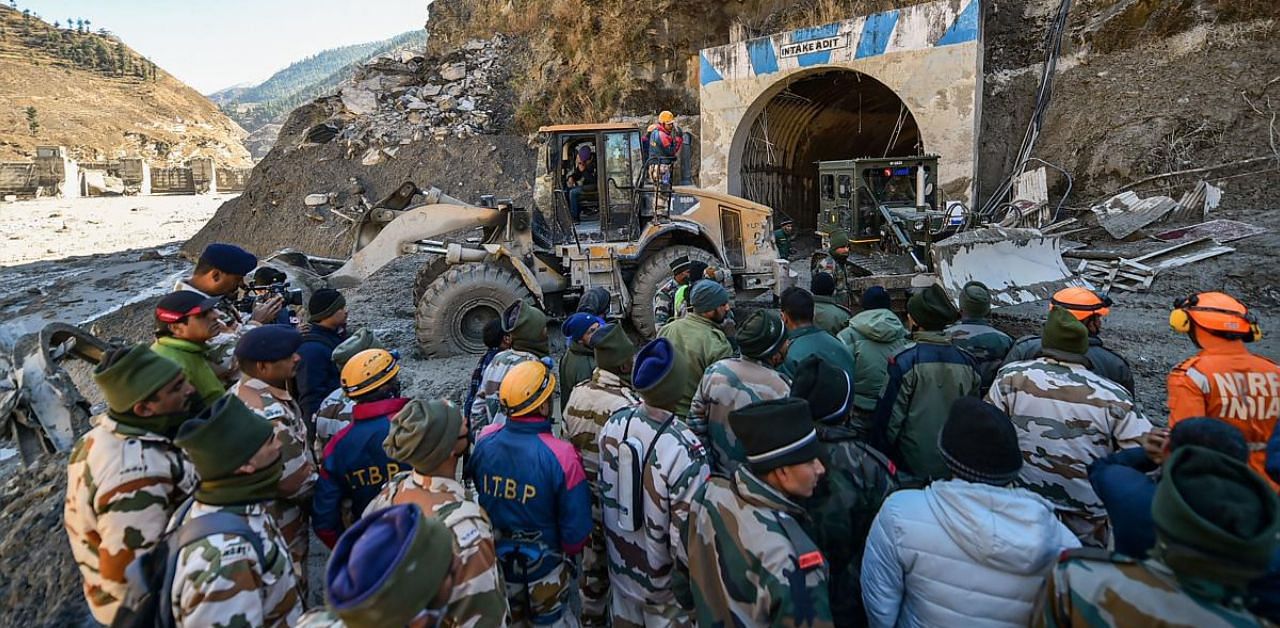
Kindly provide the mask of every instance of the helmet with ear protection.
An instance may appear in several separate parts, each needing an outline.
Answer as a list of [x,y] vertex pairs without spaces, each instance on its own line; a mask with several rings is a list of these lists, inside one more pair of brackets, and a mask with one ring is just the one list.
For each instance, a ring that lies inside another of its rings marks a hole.
[[1066,310],[1080,321],[1085,321],[1095,316],[1107,317],[1110,312],[1110,307],[1114,304],[1109,295],[1101,295],[1087,288],[1079,287],[1070,287],[1058,291],[1052,296],[1050,309],[1061,308]]
[[1194,326],[1218,336],[1252,342],[1261,339],[1263,335],[1256,317],[1237,299],[1220,292],[1205,292],[1176,300],[1169,318],[1170,328],[1179,333],[1189,333]]

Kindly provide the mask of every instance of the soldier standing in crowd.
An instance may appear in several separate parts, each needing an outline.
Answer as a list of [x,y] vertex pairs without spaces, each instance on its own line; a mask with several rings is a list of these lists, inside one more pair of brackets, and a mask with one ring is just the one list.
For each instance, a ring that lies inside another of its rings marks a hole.
[[251,410],[271,422],[281,454],[283,466],[278,493],[279,498],[270,504],[269,511],[276,520],[288,546],[294,566],[299,569],[295,577],[305,593],[307,584],[305,566],[309,544],[308,523],[313,489],[318,478],[313,453],[308,445],[306,429],[300,410],[287,389],[296,372],[299,359],[296,353],[302,337],[295,328],[281,325],[265,325],[244,333],[237,344],[235,354],[242,371],[241,379],[228,392],[237,397]]
[[1245,464],[1217,452],[1193,445],[1180,448],[1167,462],[1152,504],[1157,540],[1150,558],[1142,560],[1091,548],[1065,552],[1049,578],[1035,626],[1054,627],[1111,627],[1170,625],[1203,626],[1256,626],[1271,625],[1243,608],[1249,583],[1265,572],[1280,539],[1280,504],[1272,487]]
[[513,624],[522,626],[533,625],[578,626],[578,619],[569,607],[573,584],[573,562],[586,543],[591,530],[590,495],[581,463],[571,444],[553,436],[550,415],[557,380],[551,369],[538,360],[526,360],[514,366],[503,378],[499,394],[506,421],[490,424],[477,437],[468,472],[478,490],[480,504],[489,514],[497,534],[497,553],[506,584],[506,592]]
[[811,278],[811,288],[814,301],[814,322],[816,326],[834,337],[844,329],[852,315],[851,311],[834,296],[835,288],[835,280],[831,274],[819,271],[813,274]]
[[538,361],[549,358],[550,351],[545,314],[530,301],[519,300],[506,309],[502,316],[503,332],[511,337],[511,347],[497,354],[485,369],[480,386],[470,408],[469,427],[473,441],[480,431],[491,424],[501,424],[506,418],[499,400],[499,388],[507,373],[517,365],[526,361]]
[[945,330],[955,345],[974,356],[981,378],[981,390],[986,391],[994,381],[996,372],[1001,366],[1013,343],[1013,338],[992,326],[986,318],[991,309],[991,298],[989,289],[981,282],[971,281],[964,285],[959,298],[961,316],[961,320]]
[[332,361],[332,351],[348,337],[346,326],[348,318],[345,299],[341,293],[331,288],[322,288],[314,292],[308,303],[308,321],[311,325],[304,334],[298,352],[300,359],[297,377],[297,389],[302,415],[310,425],[322,402],[329,393],[340,386],[340,371]]
[[224,330],[208,342],[209,348],[207,355],[217,374],[224,383],[230,385],[236,381],[238,374],[233,352],[241,335],[256,326],[274,322],[284,303],[283,297],[275,296],[255,303],[250,314],[238,311],[230,301],[244,285],[244,277],[252,272],[257,263],[256,257],[238,246],[220,243],[211,243],[202,252],[190,278],[179,279],[173,291],[192,291],[207,297],[223,298],[224,304],[219,309]]
[[673,318],[675,310],[675,300],[676,294],[680,287],[690,282],[690,268],[691,260],[687,255],[676,258],[669,263],[669,269],[673,275],[659,287],[655,293],[653,304],[654,329],[659,330]]
[[482,331],[482,335],[486,350],[479,360],[475,369],[473,369],[468,387],[468,392],[462,407],[464,416],[469,422],[472,405],[483,381],[483,375],[488,366],[497,354],[511,348],[511,335],[503,330],[503,322],[501,318],[496,318],[486,323]]
[[684,358],[666,338],[659,338],[645,345],[636,356],[633,383],[644,402],[615,412],[599,433],[600,487],[610,575],[610,608],[613,626],[692,626],[685,610],[680,607],[677,586],[683,588],[682,564],[686,561],[682,540],[693,496],[711,472],[701,443],[674,411],[689,373]]
[[693,260],[688,268],[690,273],[688,281],[677,289],[674,300],[673,318],[679,318],[685,316],[688,312],[691,290],[696,283],[704,279],[710,279],[717,280],[714,270],[709,271],[709,266],[706,262],[699,260]]
[[897,315],[890,310],[891,301],[888,293],[881,286],[872,286],[861,294],[861,311],[850,319],[846,328],[839,333],[838,338],[850,351],[854,357],[854,415],[850,428],[865,440],[871,438],[873,414],[881,393],[887,383],[890,358],[908,344],[908,332]]
[[592,314],[581,312],[577,312],[566,319],[561,328],[568,346],[560,362],[559,368],[560,398],[562,407],[567,403],[573,388],[579,383],[590,379],[595,368],[593,351],[588,344],[592,336],[600,326],[605,324],[604,320]]
[[158,302],[155,310],[156,330],[156,340],[151,346],[152,351],[178,364],[189,381],[207,406],[225,393],[225,388],[208,359],[208,343],[222,331],[222,325],[218,318],[217,306],[220,300],[189,291],[177,291],[164,296]]
[[801,361],[811,356],[817,356],[839,368],[853,378],[855,369],[851,354],[837,339],[814,324],[815,303],[812,295],[800,287],[790,287],[781,295],[781,308],[783,321],[786,327],[789,344],[786,359],[780,367],[781,372],[791,377]]
[[851,288],[852,280],[856,275],[848,260],[850,252],[850,240],[848,234],[842,230],[836,230],[829,235],[829,247],[826,254],[817,260],[813,268],[814,272],[823,272],[831,275],[835,283],[835,289],[833,295],[837,302],[847,305],[852,305],[854,294]]
[[1127,390],[1086,368],[1089,345],[1087,328],[1065,309],[1052,309],[1043,331],[1042,358],[1009,364],[1000,370],[986,400],[1012,417],[1027,464],[1023,467],[1019,483],[1054,503],[1060,518],[1077,535],[1083,545],[1101,548],[1109,546],[1110,528],[1105,508],[1088,481],[1087,468],[1096,460],[1123,448],[1141,445],[1140,438],[1154,427],[1137,410]]
[[[1089,332],[1089,348],[1086,354],[1090,370],[1124,387],[1131,395],[1135,394],[1134,380],[1129,363],[1124,357],[1104,346],[1100,336],[1103,318],[1109,315],[1113,302],[1108,296],[1100,296],[1087,288],[1071,287],[1058,291],[1051,299],[1050,309],[1064,309],[1084,324]],[[1006,356],[1003,364],[1034,359],[1041,354],[1041,338],[1037,336],[1026,336],[1016,340]]]
[[1250,466],[1264,477],[1269,477],[1266,470],[1266,444],[1273,433],[1280,413],[1280,367],[1269,359],[1249,352],[1244,344],[1261,338],[1261,331],[1254,316],[1240,301],[1224,293],[1206,292],[1179,300],[1170,316],[1170,324],[1175,331],[1187,334],[1199,350],[1198,354],[1177,365],[1168,376],[1168,403],[1171,426],[1190,417],[1208,416],[1237,427],[1244,435],[1250,450]]
[[[316,435],[313,450],[318,461],[322,458],[322,453],[330,439],[351,422],[355,403],[341,386],[339,378],[339,385],[325,397],[316,413],[314,420]],[[354,332],[334,349],[331,355],[332,361],[340,373],[351,358],[364,350],[384,347],[368,329],[361,328]]]
[[789,259],[791,255],[792,251],[791,237],[794,232],[794,221],[790,218],[785,216],[781,216],[778,222],[778,229],[773,231],[773,235],[779,258],[784,259]]
[[327,607],[310,611],[301,618],[298,628],[356,628],[483,625],[464,623],[467,618],[454,616],[448,603],[457,585],[466,575],[463,564],[456,554],[445,523],[414,506],[405,504],[377,511],[355,523],[338,539],[326,570]]
[[873,520],[887,496],[898,488],[895,467],[885,456],[860,440],[848,426],[853,406],[853,385],[846,373],[813,355],[800,364],[790,396],[807,400],[818,437],[826,449],[821,459],[827,471],[811,497],[801,502],[810,514],[810,535],[828,561],[830,574],[829,588],[833,621],[838,626],[861,626],[866,624],[866,613],[862,606],[861,569],[864,548]]
[[805,400],[790,398],[756,403],[730,413],[730,425],[746,450],[747,464],[738,467],[730,477],[712,476],[697,495],[691,508],[685,543],[697,626],[833,626],[830,610],[827,561],[802,526],[809,516],[796,501],[811,497],[825,469],[820,461],[822,447],[810,422],[796,418],[812,416]]
[[588,626],[602,626],[608,623],[608,601],[610,582],[601,506],[600,483],[600,452],[598,443],[600,430],[614,413],[626,407],[640,403],[640,398],[631,388],[632,363],[636,350],[621,325],[604,325],[592,337],[596,367],[590,379],[575,386],[563,411],[564,436],[580,455],[587,482],[591,488],[593,528],[582,557],[583,625]]
[[192,408],[200,399],[177,364],[153,353],[144,344],[105,352],[92,377],[106,399],[107,411],[92,418],[93,427],[76,441],[69,459],[63,516],[73,556],[82,576],[84,596],[96,623],[111,625],[126,591],[125,568],[139,555],[153,546],[162,536],[169,518],[195,488],[197,479],[194,469],[171,442],[179,426],[193,414]]
[[[343,388],[356,403],[352,411],[352,423],[329,442],[325,450],[313,505],[314,525],[318,537],[329,547],[333,546],[348,521],[357,517],[380,491],[387,481],[408,466],[389,458],[382,445],[390,429],[389,419],[408,405],[409,399],[402,397],[399,378],[400,364],[395,355],[383,349],[368,349],[352,357],[343,369],[341,379]],[[344,502],[349,502],[351,517],[343,517]]]
[[688,416],[691,403],[705,369],[716,361],[729,357],[733,354],[732,348],[721,326],[730,310],[728,291],[719,282],[708,280],[699,280],[693,287],[690,298],[690,310],[687,314],[663,327],[659,332],[659,337],[670,339],[675,348],[683,353],[689,368],[690,376],[682,384],[684,390],[676,412],[682,416]]
[[497,562],[494,534],[489,518],[476,501],[468,498],[463,485],[456,480],[460,458],[468,448],[467,432],[459,407],[446,400],[425,401],[414,399],[394,416],[383,446],[389,456],[411,466],[412,470],[395,475],[368,505],[363,514],[368,517],[380,510],[398,505],[411,504],[418,506],[425,515],[440,519],[449,528],[460,565],[443,613],[456,625],[478,627],[505,626],[508,616],[506,594]]
[[727,473],[746,461],[742,446],[729,426],[728,416],[733,411],[759,401],[784,398],[789,394],[789,380],[775,369],[786,359],[788,344],[786,329],[780,316],[772,310],[756,310],[742,325],[737,334],[743,357],[722,359],[709,366],[702,376],[690,407],[688,426],[698,437],[707,451],[713,470],[719,473]]
[[171,530],[202,517],[223,513],[243,520],[256,538],[217,532],[185,546],[179,553],[172,587],[161,602],[170,604],[176,625],[194,628],[210,626],[287,626],[297,624],[303,606],[288,545],[267,506],[278,497],[282,465],[280,447],[271,423],[251,411],[234,395],[225,395],[202,414],[183,423],[174,441],[193,462],[200,479],[193,503],[183,517],[176,516],[170,524]]
[[892,356],[888,368],[889,377],[876,408],[873,420],[876,442],[885,444],[885,451],[913,481],[925,481],[948,476],[949,471],[938,449],[938,435],[955,400],[967,396],[980,396],[980,378],[972,356],[955,346],[942,330],[960,317],[943,289],[935,283],[927,288],[915,294],[908,301],[908,321],[912,331],[911,343]]

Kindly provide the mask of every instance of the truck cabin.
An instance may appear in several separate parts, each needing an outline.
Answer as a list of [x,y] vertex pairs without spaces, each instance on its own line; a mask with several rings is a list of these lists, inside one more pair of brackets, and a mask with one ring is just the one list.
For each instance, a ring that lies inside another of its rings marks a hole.
[[838,229],[843,229],[855,244],[870,248],[883,248],[882,239],[893,236],[885,226],[886,217],[890,215],[899,226],[905,228],[911,240],[919,240],[941,227],[937,183],[937,156],[920,156],[907,158],[860,159],[819,162],[819,210],[818,231],[825,236]]

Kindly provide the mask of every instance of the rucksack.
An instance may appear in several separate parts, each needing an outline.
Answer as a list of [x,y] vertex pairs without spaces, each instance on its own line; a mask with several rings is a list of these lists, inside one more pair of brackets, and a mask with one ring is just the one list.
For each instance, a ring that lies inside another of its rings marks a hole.
[[227,512],[212,512],[190,520],[185,519],[195,499],[190,497],[177,511],[177,520],[183,521],[175,530],[164,535],[151,549],[135,558],[126,569],[127,589],[123,600],[111,624],[111,628],[170,628],[175,626],[170,598],[181,550],[185,547],[215,534],[237,535],[243,538],[253,547],[260,565],[265,569],[266,563],[262,540],[243,517]]

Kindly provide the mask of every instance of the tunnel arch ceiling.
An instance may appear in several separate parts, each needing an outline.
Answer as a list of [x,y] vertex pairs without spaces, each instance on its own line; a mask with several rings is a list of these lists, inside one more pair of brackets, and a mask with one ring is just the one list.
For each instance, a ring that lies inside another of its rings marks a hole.
[[792,216],[802,226],[812,226],[816,213],[816,161],[871,156],[903,156],[921,151],[940,155],[940,179],[947,199],[972,202],[981,90],[981,44],[978,0],[939,0],[817,27],[805,28],[704,50],[700,53],[701,143],[701,186],[763,202]]

